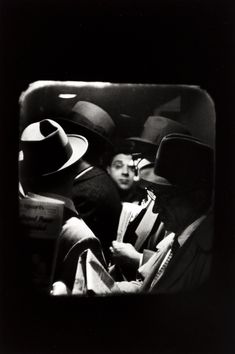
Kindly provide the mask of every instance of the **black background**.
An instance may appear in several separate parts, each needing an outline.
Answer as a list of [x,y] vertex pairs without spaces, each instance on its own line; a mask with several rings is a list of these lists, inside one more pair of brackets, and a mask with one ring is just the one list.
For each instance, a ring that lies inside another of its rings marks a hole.
[[[1,189],[1,255],[0,259],[1,279],[1,353],[68,353],[72,352],[85,353],[206,353],[232,353],[234,349],[234,240],[234,134],[235,130],[234,109],[234,2],[198,1],[89,1],[5,1],[0,3],[0,41],[1,103],[0,107],[1,157],[0,185]],[[216,167],[216,229],[214,267],[210,286],[197,293],[172,296],[132,296],[109,298],[58,299],[38,298],[27,292],[27,265],[24,259],[24,248],[21,242],[18,226],[18,174],[17,165],[18,143],[18,97],[31,81],[45,80],[107,81],[117,83],[194,84],[206,89],[214,100],[217,116]]]

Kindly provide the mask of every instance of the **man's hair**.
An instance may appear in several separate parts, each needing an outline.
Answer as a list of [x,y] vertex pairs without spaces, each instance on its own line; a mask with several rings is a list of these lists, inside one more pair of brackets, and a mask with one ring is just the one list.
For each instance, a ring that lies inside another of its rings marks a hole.
[[112,150],[107,151],[104,160],[106,166],[110,166],[114,157],[119,154],[131,155],[135,152],[133,152],[132,144],[130,141],[124,140],[117,140],[115,144],[114,149]]

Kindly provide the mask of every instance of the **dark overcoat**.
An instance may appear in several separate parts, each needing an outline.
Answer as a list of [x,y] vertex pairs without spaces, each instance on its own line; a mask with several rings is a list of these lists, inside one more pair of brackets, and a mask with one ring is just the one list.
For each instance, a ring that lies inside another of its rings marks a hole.
[[[213,235],[214,231],[213,224],[213,215],[210,213],[194,231],[182,246],[178,250],[170,262],[163,275],[155,285],[151,288],[151,292],[156,293],[169,293],[192,290],[198,288],[208,280],[211,271]],[[150,283],[148,287],[145,288],[146,291],[150,291]],[[151,271],[156,273],[155,268]]]
[[114,183],[105,171],[97,167],[93,167],[93,168],[75,180],[72,193],[72,199],[79,214],[100,241],[106,257],[108,258],[109,252],[109,248],[111,245],[111,241],[116,239],[118,224],[122,206],[117,188]]

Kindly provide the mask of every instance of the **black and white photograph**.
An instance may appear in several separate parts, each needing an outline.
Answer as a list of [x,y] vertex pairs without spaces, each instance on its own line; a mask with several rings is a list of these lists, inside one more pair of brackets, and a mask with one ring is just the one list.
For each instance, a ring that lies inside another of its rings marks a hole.
[[[32,271],[32,283],[37,291],[53,295],[89,295],[121,294],[137,292],[169,293],[194,289],[204,284],[209,278],[212,259],[214,173],[215,114],[213,101],[206,92],[197,87],[189,86],[125,84],[39,81],[31,84],[20,96],[20,140],[19,163],[20,220],[23,232],[31,245]],[[172,249],[179,249],[174,251],[175,264],[167,265],[173,257]],[[179,250],[182,246],[181,256]]]
[[234,144],[233,93],[234,25],[232,21],[233,4],[192,1],[191,6],[185,1],[118,3],[50,0],[46,1],[2,1],[1,6],[1,107],[1,174],[2,202],[0,223],[1,229],[1,323],[0,344],[2,353],[148,353],[233,353],[234,349],[234,208]]

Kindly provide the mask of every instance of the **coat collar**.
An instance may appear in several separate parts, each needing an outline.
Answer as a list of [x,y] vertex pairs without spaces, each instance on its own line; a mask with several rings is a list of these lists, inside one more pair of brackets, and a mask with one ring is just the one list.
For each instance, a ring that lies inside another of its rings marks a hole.
[[76,176],[75,180],[75,184],[77,183],[91,179],[97,176],[106,174],[106,172],[100,168],[93,166],[93,167],[91,170],[90,168],[84,171],[86,172],[80,175]]
[[191,236],[195,237],[195,241],[200,249],[206,252],[210,251],[212,248],[214,229],[214,216],[212,211],[210,211],[207,215],[206,217],[196,229],[193,234],[195,234]]
[[191,235],[199,226],[206,217],[206,215],[203,215],[197,219],[192,223],[188,226],[186,228],[178,237],[177,239],[180,247],[184,246],[183,245]]

